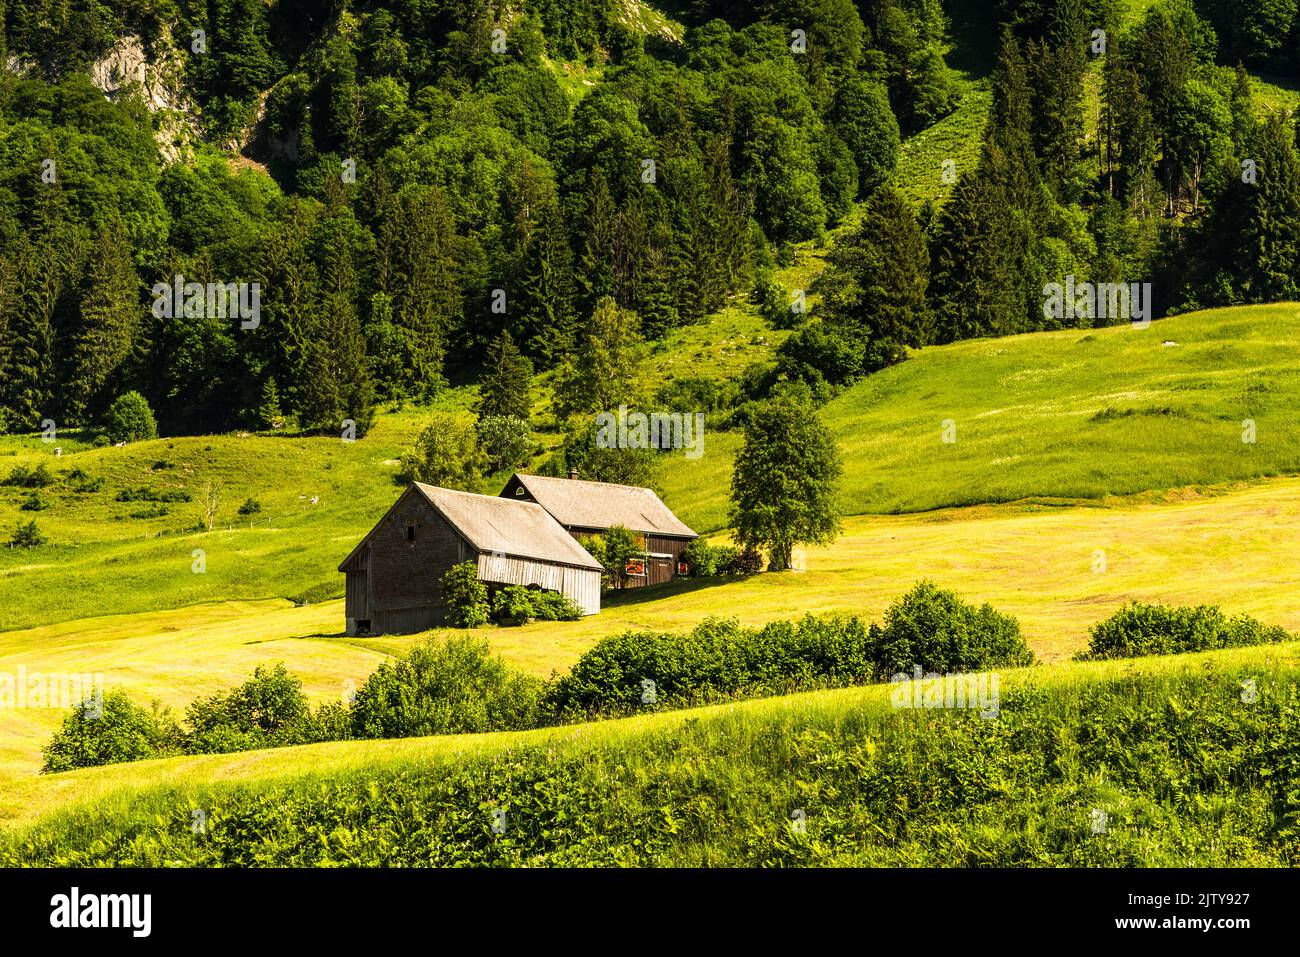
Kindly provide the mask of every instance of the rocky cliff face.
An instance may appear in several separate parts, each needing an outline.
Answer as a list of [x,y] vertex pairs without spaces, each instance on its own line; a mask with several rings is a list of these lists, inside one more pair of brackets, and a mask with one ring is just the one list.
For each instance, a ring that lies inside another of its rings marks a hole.
[[149,51],[138,36],[122,37],[107,55],[90,66],[91,81],[112,100],[132,90],[139,90],[147,107],[155,116],[155,138],[164,163],[172,163],[187,155],[200,133],[193,118],[197,111],[195,104],[185,95],[183,87],[183,66],[169,35],[163,33]]

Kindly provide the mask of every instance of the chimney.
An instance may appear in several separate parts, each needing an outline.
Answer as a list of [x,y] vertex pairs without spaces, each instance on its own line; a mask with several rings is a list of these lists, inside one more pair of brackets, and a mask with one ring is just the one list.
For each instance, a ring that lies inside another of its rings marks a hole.
[[577,480],[580,474],[577,468],[570,467],[569,472],[569,480]]

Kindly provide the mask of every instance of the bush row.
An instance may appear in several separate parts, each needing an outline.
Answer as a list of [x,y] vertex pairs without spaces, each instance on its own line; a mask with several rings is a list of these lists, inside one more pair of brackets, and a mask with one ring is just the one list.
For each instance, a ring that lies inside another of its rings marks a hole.
[[546,710],[562,718],[618,715],[652,704],[662,707],[682,707],[735,698],[772,695],[888,680],[898,673],[965,672],[1033,664],[1033,656],[1022,638],[1017,621],[986,606],[976,607],[929,582],[922,582],[888,608],[882,623],[868,625],[856,616],[806,617],[798,622],[776,621],[759,628],[745,628],[734,620],[708,619],[689,633],[629,632],[604,639],[583,655],[568,674],[554,680],[548,688]]
[[[984,720],[972,711],[933,713],[853,702],[839,708],[756,708],[706,715],[684,724],[592,740],[528,742],[447,762],[412,762],[324,775],[311,782],[279,780],[145,789],[128,801],[54,814],[32,828],[0,834],[0,866],[546,866],[1205,867],[1300,866],[1300,710],[1294,698],[1295,670],[1243,669],[1003,688],[999,720]],[[1246,705],[1239,693],[1246,678],[1257,682],[1258,696]],[[205,810],[207,827],[196,836],[191,825],[196,807]]]
[[[432,639],[380,665],[350,701],[310,708],[298,680],[280,667],[260,669],[241,687],[194,702],[187,710],[183,727],[165,710],[137,706],[122,691],[106,694],[102,716],[85,707],[73,711],[45,751],[46,772],[173,754],[222,752],[332,740],[522,730],[555,723],[891,680],[899,675],[968,673],[1034,663],[1016,620],[985,605],[976,607],[926,581],[889,606],[881,622],[868,625],[856,616],[806,617],[750,629],[731,619],[708,619],[686,634],[631,631],[603,639],[581,657],[568,674],[544,681],[515,671],[490,653],[487,642],[467,636]],[[1126,657],[1281,641],[1291,636],[1247,618],[1227,619],[1215,608],[1180,609],[1133,605],[1097,625],[1087,657]]]
[[1216,606],[1175,607],[1133,602],[1092,628],[1088,648],[1076,656],[1076,660],[1097,660],[1184,653],[1290,641],[1294,637],[1281,627],[1265,625],[1253,618],[1245,615],[1229,618]]

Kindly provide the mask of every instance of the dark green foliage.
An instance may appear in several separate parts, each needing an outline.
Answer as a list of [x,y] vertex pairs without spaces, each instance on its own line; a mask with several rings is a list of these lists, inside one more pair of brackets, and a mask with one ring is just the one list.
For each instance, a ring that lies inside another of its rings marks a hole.
[[535,725],[541,681],[512,671],[498,658],[490,655],[487,642],[462,637],[443,640],[431,638],[394,660],[384,662],[358,690],[351,711],[353,734],[359,738],[393,738],[455,733],[475,733],[524,729]]
[[446,572],[441,581],[442,602],[445,608],[448,623],[456,627],[469,628],[476,627],[487,623],[490,609],[486,586],[479,580],[476,563],[468,561],[455,565]]
[[185,719],[188,729],[184,749],[191,753],[223,753],[302,742],[303,736],[298,727],[310,718],[310,708],[299,679],[289,673],[281,662],[273,668],[258,666],[249,680],[228,692],[222,692],[194,702],[187,708]]
[[1255,619],[1244,615],[1229,619],[1217,606],[1176,607],[1133,602],[1092,628],[1088,648],[1076,657],[1080,660],[1089,660],[1183,653],[1291,641],[1295,637],[1280,627],[1264,625]]
[[808,615],[798,623],[774,622],[760,629],[743,628],[733,619],[708,619],[687,633],[629,632],[601,640],[547,690],[546,709],[561,718],[613,716],[646,709],[679,708],[725,700],[870,682],[875,671],[867,626],[857,618],[818,619]]
[[34,548],[47,544],[47,540],[39,528],[35,520],[31,520],[26,523],[19,523],[7,544],[11,548]]
[[896,165],[900,138],[898,122],[890,108],[887,92],[879,86],[859,77],[848,77],[838,90],[832,114],[837,135],[848,147],[856,165],[859,195],[869,195],[886,181]]
[[98,690],[66,716],[60,729],[42,750],[44,773],[54,773],[88,767],[160,757],[181,752],[182,730],[168,710],[159,708],[156,701],[149,710],[135,704],[123,690]]
[[572,621],[581,618],[581,609],[567,597],[559,593],[513,585],[507,585],[497,590],[492,597],[492,614],[494,619],[500,623],[524,624],[535,620],[550,621]]
[[819,311],[824,323],[843,332],[855,341],[918,347],[928,344],[932,336],[931,317],[926,296],[930,263],[928,247],[910,208],[895,190],[884,187],[867,204],[860,227],[833,247],[828,269],[818,281],[818,288],[824,289],[824,299]]
[[255,499],[250,497],[245,500],[238,510],[238,514],[242,516],[251,516],[262,511],[262,506],[260,502]]
[[887,609],[882,625],[872,625],[872,638],[876,648],[877,679],[882,680],[897,674],[912,676],[917,667],[924,673],[965,673],[1003,667],[1022,667],[1033,663],[1033,655],[1025,643],[1016,619],[998,612],[987,604],[977,607],[965,602],[952,592],[940,589],[924,580]]
[[533,370],[532,362],[521,354],[508,330],[502,330],[501,334],[489,347],[485,372],[479,383],[479,396],[477,410],[480,417],[500,416],[527,422],[531,415],[531,381]]
[[15,465],[5,479],[0,481],[0,485],[33,489],[39,489],[48,487],[54,484],[56,480],[53,474],[45,463],[39,463],[36,467],[29,469],[20,465]]
[[119,491],[115,497],[117,502],[131,502],[135,501],[152,502],[188,502],[192,500],[192,495],[184,489],[173,489],[159,490],[146,487],[128,487]]
[[47,501],[38,490],[32,490],[22,502],[19,507],[21,511],[41,511],[46,510],[49,506]]

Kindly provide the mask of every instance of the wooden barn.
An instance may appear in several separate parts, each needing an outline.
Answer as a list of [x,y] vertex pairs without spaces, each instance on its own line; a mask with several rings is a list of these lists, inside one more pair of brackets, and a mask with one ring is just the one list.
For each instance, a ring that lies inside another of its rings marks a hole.
[[636,587],[665,582],[682,573],[682,553],[688,544],[698,536],[667,507],[653,490],[647,488],[581,480],[572,472],[569,479],[522,474],[514,474],[500,494],[504,498],[521,502],[535,502],[548,512],[578,541],[603,532],[615,525],[621,525],[638,534],[646,553],[642,559],[628,564],[627,587]]
[[468,559],[477,562],[478,577],[489,586],[512,584],[558,592],[572,599],[587,615],[600,611],[601,567],[545,509],[533,502],[466,493],[414,482],[339,566],[346,577],[346,623],[348,635],[419,631],[444,623],[440,581],[450,567]]

